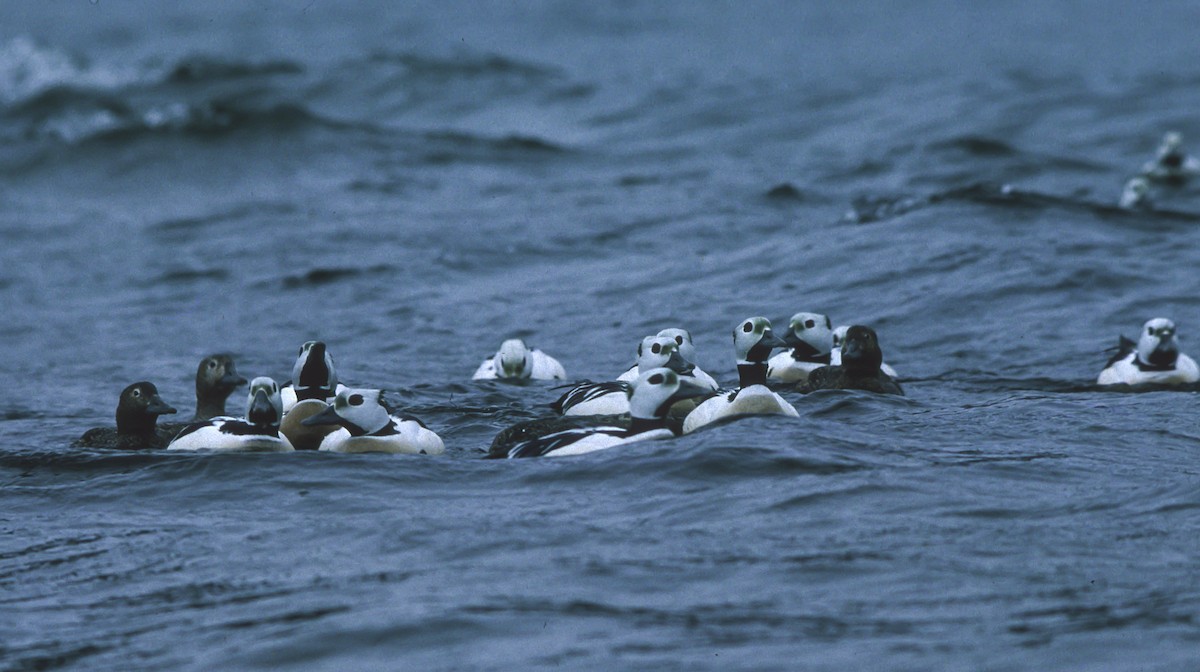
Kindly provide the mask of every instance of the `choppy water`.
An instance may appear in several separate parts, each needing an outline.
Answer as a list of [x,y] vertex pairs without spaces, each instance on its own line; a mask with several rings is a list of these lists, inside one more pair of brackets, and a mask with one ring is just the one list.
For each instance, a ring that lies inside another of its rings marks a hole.
[[[157,7],[101,2],[0,5],[0,376],[0,662],[9,669],[506,669],[538,667],[634,669],[1193,670],[1200,658],[1196,391],[1117,393],[1090,386],[1117,336],[1160,314],[1179,322],[1185,351],[1197,342],[1198,187],[1157,191],[1158,214],[1114,210],[1122,184],[1175,128],[1200,152],[1200,10],[1192,3],[1006,3],[971,9],[954,2],[811,4],[571,3],[202,3]],[[909,397],[827,392],[794,399],[801,418],[752,418],[686,437],[562,460],[478,460],[497,430],[545,411],[554,389],[470,382],[475,365],[507,336],[522,336],[562,359],[572,377],[602,379],[624,370],[640,337],[669,325],[692,329],[704,368],[732,382],[728,330],[749,314],[780,320],[801,309],[875,326]],[[70,450],[70,440],[111,418],[118,391],[132,380],[155,380],[167,401],[190,414],[195,361],[211,351],[234,351],[242,373],[287,378],[299,342],[324,338],[347,382],[376,386],[443,436],[449,453],[441,459],[313,454],[207,456]]]

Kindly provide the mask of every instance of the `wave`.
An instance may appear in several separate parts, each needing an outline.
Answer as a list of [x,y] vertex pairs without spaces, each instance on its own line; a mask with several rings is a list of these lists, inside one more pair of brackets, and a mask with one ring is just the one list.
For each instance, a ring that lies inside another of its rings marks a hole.
[[898,218],[915,211],[946,203],[972,203],[1012,209],[1051,209],[1056,208],[1086,212],[1101,218],[1118,220],[1136,227],[1157,230],[1164,223],[1200,223],[1200,213],[1187,212],[1167,209],[1149,209],[1129,210],[1110,204],[1093,201],[1077,196],[1062,196],[1017,188],[1010,184],[974,183],[927,195],[865,196],[854,200],[851,208],[842,218],[842,223],[865,224],[886,221]]

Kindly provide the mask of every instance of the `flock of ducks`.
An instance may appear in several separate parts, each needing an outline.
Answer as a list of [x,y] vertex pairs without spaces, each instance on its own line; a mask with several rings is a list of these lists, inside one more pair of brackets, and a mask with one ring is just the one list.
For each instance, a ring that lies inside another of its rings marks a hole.
[[[634,365],[610,381],[575,383],[551,405],[554,415],[517,424],[498,433],[489,450],[489,458],[577,455],[628,443],[687,434],[714,423],[751,415],[799,416],[793,405],[778,392],[853,389],[880,394],[904,395],[895,371],[884,362],[876,331],[864,325],[833,326],[827,315],[802,311],[792,316],[782,337],[776,336],[767,317],[747,317],[732,330],[738,385],[726,390],[698,366],[690,331],[670,327],[640,340]],[[267,376],[250,380],[244,417],[226,416],[225,399],[246,383],[229,355],[219,354],[202,358],[196,373],[196,412],[190,423],[158,423],[158,417],[178,412],[162,400],[154,384],[145,381],[126,386],[117,402],[116,427],[92,428],[73,444],[80,447],[230,452],[315,450],[335,452],[376,452],[436,455],[446,451],[442,439],[416,418],[389,410],[379,389],[349,388],[339,383],[333,361],[323,341],[309,341],[300,347],[289,384],[282,386]],[[1137,340],[1120,337],[1117,351],[1097,377],[1098,385],[1178,385],[1200,382],[1200,370],[1193,359],[1179,351],[1175,323],[1164,317],[1145,322]],[[476,369],[473,380],[565,380],[568,374],[558,360],[518,339],[509,339]],[[1167,133],[1155,157],[1127,184],[1121,207],[1146,207],[1151,180],[1176,185],[1200,173],[1200,161],[1184,153],[1180,133]]]
[[[635,365],[609,381],[575,383],[552,404],[553,415],[512,425],[498,434],[489,449],[489,457],[511,458],[576,455],[639,441],[668,438],[693,432],[711,424],[751,415],[799,416],[782,392],[806,393],[826,389],[861,390],[878,394],[904,395],[894,370],[884,362],[876,331],[862,324],[833,328],[828,316],[803,311],[792,316],[782,337],[776,336],[767,317],[748,317],[732,331],[738,386],[725,389],[695,364],[695,348],[689,331],[673,327],[641,339]],[[92,428],[73,444],[79,447],[227,452],[285,452],[307,450],[354,453],[373,452],[435,455],[446,451],[442,439],[416,418],[389,410],[379,389],[350,388],[339,383],[333,361],[323,341],[309,341],[300,348],[289,383],[282,387],[268,376],[251,379],[243,417],[225,415],[225,400],[246,382],[228,354],[217,354],[202,358],[196,372],[196,414],[189,423],[157,423],[158,417],[176,413],[149,381],[135,383],[122,390],[116,412],[116,427]],[[1179,351],[1175,323],[1162,317],[1147,321],[1136,341],[1121,336],[1117,351],[1097,377],[1098,385],[1187,384],[1200,382],[1200,370],[1193,359]],[[479,380],[566,380],[566,371],[556,359],[513,338],[481,364],[474,377]]]

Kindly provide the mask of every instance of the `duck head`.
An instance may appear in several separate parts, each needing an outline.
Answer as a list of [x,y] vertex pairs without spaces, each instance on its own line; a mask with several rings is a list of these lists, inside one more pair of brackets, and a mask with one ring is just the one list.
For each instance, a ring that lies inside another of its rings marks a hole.
[[166,404],[161,398],[155,385],[144,380],[127,386],[120,395],[116,414],[117,434],[132,434],[152,432],[159,415],[177,413],[176,409]]
[[828,316],[820,314],[805,312],[800,312],[792,316],[789,321],[789,328],[782,339],[793,351],[798,358],[808,358],[821,357],[830,353],[834,346],[832,325]]
[[684,360],[693,364],[696,362],[696,353],[691,334],[688,330],[681,328],[666,328],[659,331],[657,336],[664,337],[669,337],[675,341],[680,355]]
[[302,421],[303,425],[311,426],[335,424],[347,429],[352,436],[362,436],[375,433],[387,426],[391,421],[390,414],[381,402],[382,391],[377,389],[344,388],[325,410]]
[[252,424],[270,427],[278,428],[282,417],[282,403],[279,386],[275,380],[269,377],[257,377],[250,383],[247,404],[246,418]]
[[774,335],[770,321],[764,317],[752,317],[744,320],[733,330],[734,346],[738,364],[765,364],[773,349],[787,347],[786,343]]
[[849,326],[841,346],[841,366],[851,372],[869,374],[878,373],[883,360],[876,332],[869,327],[859,325]]
[[337,376],[333,361],[324,343],[320,341],[308,341],[301,346],[292,373],[292,383],[298,400],[315,399],[323,401],[332,395],[337,387]]
[[195,382],[197,403],[196,419],[206,419],[225,414],[225,401],[233,391],[247,383],[247,379],[238,374],[232,355],[225,353],[219,353],[204,357],[198,365]]
[[1176,339],[1176,326],[1174,322],[1166,318],[1155,318],[1145,323],[1139,337],[1137,348],[1137,359],[1143,364],[1158,368],[1170,368],[1174,366],[1179,354],[1178,343]]
[[682,400],[712,394],[711,390],[695,383],[687,376],[682,376],[671,368],[661,367],[651,369],[640,374],[637,380],[633,382],[628,391],[630,399],[630,412],[632,418],[647,420],[660,420],[665,418],[672,405]]
[[638,371],[642,372],[661,367],[669,368],[682,375],[691,374],[695,367],[692,363],[687,361],[680,354],[677,341],[671,336],[646,336],[638,348]]
[[532,373],[532,363],[530,359],[531,352],[522,339],[510,339],[503,342],[493,360],[497,378],[522,379],[529,378]]

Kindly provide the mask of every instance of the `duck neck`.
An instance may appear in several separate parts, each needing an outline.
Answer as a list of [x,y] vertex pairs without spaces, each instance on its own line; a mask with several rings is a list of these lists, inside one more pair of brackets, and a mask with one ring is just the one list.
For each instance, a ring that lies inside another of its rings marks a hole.
[[633,435],[655,430],[667,428],[666,418],[646,418],[632,417],[629,434]]
[[739,387],[743,388],[755,385],[765,385],[767,380],[767,372],[768,368],[766,362],[740,361],[737,364],[739,376]]
[[197,407],[193,421],[202,421],[211,419],[215,417],[226,415],[225,406],[226,398],[230,392],[216,391],[201,396],[198,391],[197,398]]

